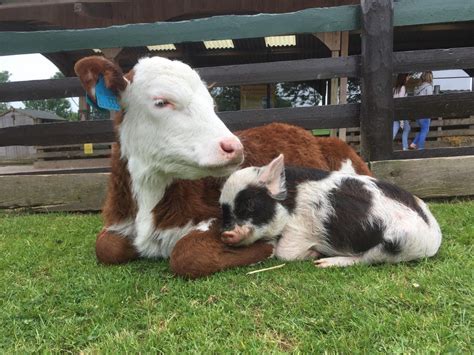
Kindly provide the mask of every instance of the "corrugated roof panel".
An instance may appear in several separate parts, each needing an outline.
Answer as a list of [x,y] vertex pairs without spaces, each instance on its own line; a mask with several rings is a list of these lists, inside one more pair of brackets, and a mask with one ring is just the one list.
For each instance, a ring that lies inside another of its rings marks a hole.
[[176,50],[176,48],[174,44],[164,44],[162,45],[157,45],[147,46],[147,48],[151,51],[169,51]]
[[208,41],[204,41],[204,46],[205,44],[206,49],[229,49],[234,48],[234,45],[232,40],[230,39],[226,40],[222,40]]
[[273,36],[265,37],[265,42],[267,47],[279,47],[296,46],[296,36],[294,35],[290,35],[288,36]]

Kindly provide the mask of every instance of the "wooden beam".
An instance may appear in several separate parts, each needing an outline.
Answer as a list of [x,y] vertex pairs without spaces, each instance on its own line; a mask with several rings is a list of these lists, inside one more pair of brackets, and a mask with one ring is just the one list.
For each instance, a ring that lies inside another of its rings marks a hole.
[[291,81],[318,80],[335,78],[340,76],[359,77],[360,58],[357,56],[342,58],[324,58],[274,62],[250,64],[222,66],[205,68],[198,68],[197,70],[204,80],[210,83],[216,83],[217,86],[236,85],[245,85]]
[[[237,85],[246,85],[277,82],[311,80],[319,80],[342,76],[354,77],[359,75],[359,56],[342,58],[326,58],[251,64],[202,68],[196,69],[204,80],[209,83],[214,83],[218,86]],[[85,92],[80,85],[78,78],[66,78],[64,79],[55,79],[12,82],[0,84],[0,102],[70,97],[77,96],[83,96]]]
[[90,173],[88,174],[69,174],[39,175],[6,175],[0,176],[0,209],[24,209],[43,212],[58,211],[96,211],[100,209],[105,198],[106,189],[109,173]]
[[408,26],[424,24],[445,23],[461,22],[474,20],[474,1],[458,0],[417,0],[415,1],[396,1],[394,4],[394,26]]
[[345,105],[336,105],[292,108],[281,108],[258,110],[232,111],[217,113],[223,122],[233,131],[255,127],[275,122],[287,123],[299,126],[308,129],[349,127],[358,126],[359,122],[359,104],[347,104]]
[[[339,104],[347,104],[348,77],[341,77],[339,80]],[[349,41],[349,31],[345,31],[341,33],[341,48],[340,57],[348,57]],[[345,128],[340,128],[338,136],[340,140],[346,141],[347,129]]]
[[393,154],[394,159],[404,160],[407,159],[420,159],[438,157],[448,157],[459,156],[474,155],[474,147],[472,146],[470,147],[463,147],[441,148],[436,148],[420,150],[412,151],[394,151]]
[[105,57],[106,58],[110,60],[115,61],[116,58],[122,50],[124,48],[102,48],[101,50]]
[[393,113],[392,80],[393,66],[392,62],[393,52],[393,7],[392,0],[383,1],[373,0],[361,0],[362,17],[361,86],[361,115],[360,119],[361,129],[361,153],[366,161],[389,159],[392,152],[392,131]]
[[335,51],[339,51],[341,47],[341,35],[340,31],[336,31],[338,32],[330,32],[318,33],[314,35],[321,41],[321,42],[325,44],[328,49],[332,52]]
[[469,116],[474,113],[474,92],[465,92],[461,93],[455,93],[438,95],[422,96],[408,97],[395,99],[395,117],[409,119],[415,119],[429,117],[464,117]]
[[425,159],[399,160],[376,161],[370,162],[370,168],[377,177],[391,182],[405,189],[422,198],[441,198],[459,196],[474,196],[474,156],[465,156],[463,157],[449,157]]
[[463,48],[440,49],[412,51],[394,52],[393,57],[393,61],[394,73],[399,73],[430,70],[459,69],[465,69],[474,68],[474,47],[465,47]]
[[21,145],[38,145],[45,146],[84,143],[93,143],[110,142],[115,141],[115,135],[113,130],[112,121],[106,120],[98,120],[96,121],[70,122],[53,123],[18,126],[0,129],[0,146]]
[[[332,78],[330,84],[330,95],[329,97],[330,105],[337,105],[338,103],[339,82],[339,78]],[[339,57],[340,50],[334,50],[332,51],[331,52],[332,58]],[[335,129],[331,129],[330,132],[330,136],[332,137],[336,137],[337,135],[337,130]],[[340,32],[336,32],[339,36],[340,38]],[[339,43],[340,46],[340,40],[338,43]]]
[[112,19],[113,11],[112,4],[108,3],[89,3],[82,1],[74,3],[74,13],[79,16],[94,18],[105,19]]
[[[347,104],[347,105],[321,106],[298,108],[277,108],[273,109],[221,112],[217,114],[231,130],[239,130],[276,122],[294,124],[308,129],[350,127],[359,126],[359,104]],[[0,129],[0,146],[23,145],[36,145],[47,146],[86,143],[99,143],[115,141],[112,121],[106,120],[71,122],[52,123],[11,127]]]
[[89,119],[89,106],[87,103],[86,97],[85,96],[81,96],[80,98],[79,96],[79,110],[78,108],[79,120],[81,121],[85,121]]
[[76,76],[71,78],[23,81],[4,83],[0,84],[0,102],[4,102],[30,100],[36,100],[52,98],[59,98],[83,96],[85,92]]
[[305,9],[296,12],[279,14],[230,15],[175,22],[163,22],[134,24],[95,29],[75,30],[62,30],[19,32],[0,32],[0,55],[7,55],[33,53],[43,53],[93,48],[132,47],[172,43],[193,42],[208,40],[251,38],[299,33],[329,32],[343,30],[356,30],[359,26],[358,5]]
[[[76,173],[71,170],[68,174],[28,175],[0,175],[0,209],[24,209],[43,212],[56,211],[98,211],[104,202],[107,183],[109,177],[109,173]],[[370,163],[371,168],[376,176],[402,187],[422,198],[441,198],[457,196],[469,196],[474,194],[474,156],[461,157],[401,160],[375,161]]]
[[[15,9],[27,8],[36,7],[49,6],[68,5],[75,4],[79,2],[79,0],[47,0],[45,1],[37,0],[35,1],[27,1],[21,2],[0,4],[0,10]],[[100,3],[114,3],[125,2],[128,0],[81,0],[80,3],[91,3],[95,4]]]

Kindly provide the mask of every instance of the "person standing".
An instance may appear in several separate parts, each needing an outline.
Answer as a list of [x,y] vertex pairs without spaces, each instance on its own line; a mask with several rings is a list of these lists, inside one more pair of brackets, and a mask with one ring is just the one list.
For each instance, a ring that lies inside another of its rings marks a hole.
[[[410,124],[409,120],[401,120],[399,121],[397,120],[393,122],[393,141],[397,134],[400,127],[401,127],[403,131],[402,136],[402,144],[403,150],[408,150],[408,137],[410,130]],[[400,73],[397,77],[394,89],[393,90],[393,98],[405,97],[407,96],[406,87],[406,83],[408,79],[409,75],[408,73]]]
[[[417,122],[420,127],[420,132],[416,135],[414,140],[410,145],[410,149],[420,149],[420,150],[425,148],[425,141],[429,131],[431,119],[429,118],[424,118],[420,119],[417,119]],[[421,83],[415,88],[414,92],[415,96],[433,95],[433,73],[430,71],[425,71],[421,76]]]

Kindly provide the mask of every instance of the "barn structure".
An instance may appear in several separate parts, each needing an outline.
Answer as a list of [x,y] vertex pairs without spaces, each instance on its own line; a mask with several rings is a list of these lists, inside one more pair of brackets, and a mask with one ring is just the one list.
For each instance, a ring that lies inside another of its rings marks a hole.
[[[65,119],[56,115],[55,113],[45,111],[30,109],[21,109],[13,108],[0,114],[0,128],[15,127],[26,125],[30,125],[65,121]],[[33,146],[6,146],[4,147],[0,147],[0,163],[6,164],[32,162],[36,159],[37,151],[37,147]]]

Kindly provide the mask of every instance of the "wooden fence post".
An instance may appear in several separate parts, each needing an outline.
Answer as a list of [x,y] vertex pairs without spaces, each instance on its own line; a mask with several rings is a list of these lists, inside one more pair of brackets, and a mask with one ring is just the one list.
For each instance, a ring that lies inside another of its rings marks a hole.
[[361,154],[367,161],[384,160],[389,159],[392,155],[392,131],[394,108],[392,89],[393,58],[393,0],[361,0],[362,20],[361,81],[361,108],[360,112],[361,138]]

